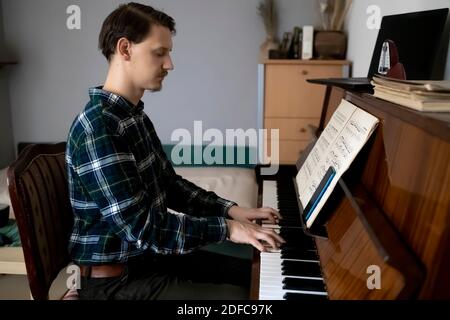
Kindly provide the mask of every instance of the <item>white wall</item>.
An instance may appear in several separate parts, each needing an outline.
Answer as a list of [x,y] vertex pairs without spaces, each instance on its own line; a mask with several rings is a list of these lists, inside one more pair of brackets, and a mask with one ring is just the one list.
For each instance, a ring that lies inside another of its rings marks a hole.
[[[217,128],[223,130],[227,128],[254,128],[257,122],[257,68],[259,48],[265,37],[263,25],[257,13],[258,0],[155,0],[140,2],[150,4],[174,17],[178,31],[174,41],[173,57],[175,69],[166,80],[164,90],[158,94],[145,94],[146,111],[153,120],[163,142],[169,142],[170,135],[175,128],[186,128],[192,130],[194,120],[203,120],[203,128]],[[15,143],[22,141],[58,141],[65,140],[71,122],[87,101],[88,87],[102,84],[108,66],[97,49],[97,39],[102,21],[121,2],[116,0],[2,0],[3,7],[6,45],[20,63],[12,70],[10,78],[10,90],[14,136]],[[279,33],[292,29],[294,25],[319,24],[315,0],[279,0],[280,16],[283,17]],[[66,7],[75,3],[81,7],[82,30],[72,32],[66,28]]]
[[[0,48],[9,57],[18,58],[19,65],[0,70],[0,165],[10,160],[13,154],[11,127],[14,135],[14,143],[21,141],[65,141],[68,129],[74,117],[86,104],[88,87],[102,84],[107,68],[106,62],[97,49],[97,38],[102,21],[122,1],[116,0],[2,0],[5,45]],[[170,135],[175,128],[187,128],[192,130],[194,120],[204,120],[203,128],[251,128],[257,126],[257,59],[260,45],[264,39],[264,29],[257,11],[258,0],[155,0],[143,1],[165,11],[174,17],[177,23],[178,34],[174,39],[174,54],[175,70],[166,80],[164,90],[158,94],[145,94],[146,111],[152,118],[163,142],[169,142]],[[366,76],[377,34],[366,27],[366,7],[372,4],[379,5],[384,15],[444,7],[449,6],[450,0],[394,0],[355,0],[347,18],[349,37],[348,57],[353,63],[353,76]],[[277,0],[280,18],[279,37],[285,31],[290,31],[296,25],[320,25],[316,0]],[[69,32],[66,27],[66,7],[72,4],[80,5],[82,12],[82,30]],[[447,63],[446,78],[450,79],[450,64]]]
[[[14,150],[11,119],[11,110],[9,100],[9,92],[8,75],[11,70],[11,66],[7,66],[0,69],[0,169],[6,167],[14,158]],[[6,61],[10,60],[7,52],[5,49],[3,34],[3,26],[2,9],[0,3],[0,61]]]
[[9,101],[8,78],[9,66],[1,69],[0,72],[0,135],[0,169],[5,168],[14,158],[14,149],[12,129],[11,118],[11,113]]
[[[349,37],[348,48],[348,52],[347,56],[349,60],[353,62],[353,76],[360,77],[366,77],[368,72],[373,50],[379,30],[369,30],[366,25],[368,15],[366,12],[367,7],[371,5],[376,5],[380,7],[382,16],[386,15],[399,14],[408,12],[421,11],[442,8],[448,8],[450,4],[449,0],[383,0],[354,0],[347,17],[347,28]],[[450,51],[449,49],[445,75],[445,79],[450,80]]]

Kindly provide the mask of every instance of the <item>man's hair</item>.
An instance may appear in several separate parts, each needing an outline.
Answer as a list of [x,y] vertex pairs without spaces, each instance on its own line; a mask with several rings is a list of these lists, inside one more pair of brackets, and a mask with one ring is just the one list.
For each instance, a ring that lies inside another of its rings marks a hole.
[[111,57],[115,52],[118,39],[124,37],[134,43],[141,43],[151,31],[153,25],[159,25],[168,28],[173,34],[176,32],[174,19],[164,13],[149,6],[132,2],[130,3],[121,5],[108,16],[103,23],[99,37],[99,48],[109,62]]

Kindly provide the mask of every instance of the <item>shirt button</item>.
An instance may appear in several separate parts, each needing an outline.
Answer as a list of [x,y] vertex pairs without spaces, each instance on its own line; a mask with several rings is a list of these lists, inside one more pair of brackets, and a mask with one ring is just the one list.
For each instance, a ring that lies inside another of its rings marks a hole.
[[142,240],[138,240],[136,244],[136,246],[139,250],[142,246]]

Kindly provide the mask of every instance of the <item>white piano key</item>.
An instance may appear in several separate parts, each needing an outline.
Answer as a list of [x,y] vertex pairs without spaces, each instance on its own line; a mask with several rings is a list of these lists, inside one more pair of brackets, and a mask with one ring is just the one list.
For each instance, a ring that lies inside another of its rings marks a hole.
[[[283,280],[286,277],[282,275],[282,261],[286,260],[293,261],[301,261],[313,263],[320,263],[316,260],[285,259],[281,259],[281,250],[272,249],[270,252],[260,252],[260,281],[259,300],[282,300],[285,293],[298,293],[310,295],[320,295],[327,296],[326,292],[317,291],[289,290],[283,289]],[[263,206],[274,208],[278,210],[277,189],[277,181],[263,181]],[[314,280],[324,280],[320,277],[314,277],[307,275],[298,275],[296,276],[289,276],[289,278],[307,279]],[[280,226],[275,224],[263,223],[262,227],[274,229],[276,233],[279,232]]]
[[[280,253],[261,253],[261,257],[260,284],[260,299],[283,299],[284,294],[288,292],[308,294],[315,294],[326,295],[326,292],[311,291],[307,291],[289,290],[282,289],[283,285],[282,281],[286,277],[282,275],[282,268],[281,264],[283,260]],[[302,276],[292,276],[292,278],[308,279],[315,280],[324,280],[318,277]]]
[[272,181],[264,180],[263,183],[263,188],[262,203],[263,207],[271,207],[278,210],[277,189],[277,183],[276,181]]
[[270,224],[262,223],[262,226],[263,228],[272,229],[276,230],[282,228],[279,225],[275,224]]

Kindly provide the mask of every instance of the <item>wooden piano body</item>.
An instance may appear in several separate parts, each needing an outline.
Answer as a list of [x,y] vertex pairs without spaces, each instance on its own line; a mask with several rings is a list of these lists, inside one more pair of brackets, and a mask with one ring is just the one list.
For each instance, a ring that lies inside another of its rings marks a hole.
[[[327,238],[315,237],[321,268],[329,299],[450,299],[450,113],[437,114],[421,113],[378,99],[366,94],[348,92],[338,88],[328,87],[319,132],[324,128],[343,98],[380,119],[380,123],[373,135],[339,183],[335,191],[322,211],[327,210],[328,219],[324,222]],[[258,299],[259,285],[259,254],[255,252],[253,265],[251,299]],[[380,287],[376,288],[367,284],[378,270],[380,278]]]

